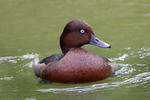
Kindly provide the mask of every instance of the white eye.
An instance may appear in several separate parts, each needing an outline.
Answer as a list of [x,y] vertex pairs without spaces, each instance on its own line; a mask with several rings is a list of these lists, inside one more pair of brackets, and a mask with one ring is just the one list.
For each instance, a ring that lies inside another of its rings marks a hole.
[[80,31],[81,34],[84,34],[85,32],[84,28],[83,30],[82,28]]

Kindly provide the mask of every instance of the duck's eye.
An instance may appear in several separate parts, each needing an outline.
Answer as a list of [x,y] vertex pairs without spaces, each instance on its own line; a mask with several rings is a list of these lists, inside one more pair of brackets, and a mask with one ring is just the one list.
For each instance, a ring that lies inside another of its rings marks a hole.
[[84,34],[85,32],[84,28],[83,30],[82,28],[80,31],[81,34]]

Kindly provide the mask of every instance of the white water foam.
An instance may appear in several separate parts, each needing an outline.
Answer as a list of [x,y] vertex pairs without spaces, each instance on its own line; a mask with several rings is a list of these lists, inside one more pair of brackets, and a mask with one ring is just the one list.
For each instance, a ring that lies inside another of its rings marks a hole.
[[25,100],[37,100],[34,98],[25,98]]
[[[26,55],[16,56],[10,56],[0,57],[0,63],[3,63],[5,61],[11,63],[17,63],[18,60],[22,60],[21,61],[29,59],[33,59],[35,54],[24,54]],[[25,65],[26,66],[32,67],[31,66],[31,61],[30,63]]]
[[138,51],[139,58],[142,59],[148,56],[150,56],[150,51],[149,53],[150,49],[150,48],[140,48],[142,49]]
[[121,60],[119,61],[124,61],[128,56],[128,54],[123,54],[122,56],[115,58],[109,58],[109,60],[113,62],[116,61]]
[[0,80],[11,80],[15,77],[11,76],[9,77],[4,77],[0,78]]

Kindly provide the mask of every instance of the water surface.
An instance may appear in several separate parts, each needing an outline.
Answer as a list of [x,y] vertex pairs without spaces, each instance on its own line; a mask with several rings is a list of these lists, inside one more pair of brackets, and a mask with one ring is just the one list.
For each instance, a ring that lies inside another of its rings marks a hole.
[[[0,3],[0,66],[0,99],[5,100],[41,100],[45,99],[56,100],[115,100],[125,99],[132,100],[149,100],[150,88],[150,39],[149,41],[150,33],[150,1],[146,0],[98,0],[81,0],[58,0],[52,1],[46,0],[42,1],[38,0],[1,0]],[[53,83],[55,82],[47,83],[42,83],[40,79],[36,78],[34,74],[31,66],[34,54],[39,54],[41,59],[51,54],[56,53],[61,53],[59,46],[59,37],[64,27],[67,22],[74,19],[80,19],[84,20],[89,23],[92,27],[97,37],[98,37],[102,40],[111,44],[112,48],[108,49],[100,48],[88,45],[84,46],[85,49],[95,54],[107,57],[113,62],[118,64],[119,70],[114,74],[116,75],[105,80],[96,82],[80,84],[71,84]]]

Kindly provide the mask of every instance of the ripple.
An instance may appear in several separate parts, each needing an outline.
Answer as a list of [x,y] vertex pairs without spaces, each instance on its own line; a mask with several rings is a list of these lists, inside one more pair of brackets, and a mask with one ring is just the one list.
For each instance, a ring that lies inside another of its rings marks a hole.
[[128,2],[127,5],[132,6],[134,6],[138,4],[135,2]]
[[141,59],[146,58],[144,57],[150,56],[150,53],[143,53],[139,54],[140,58]]
[[60,92],[64,91],[69,92],[87,92],[95,90],[100,89],[111,87],[116,87],[118,86],[111,84],[113,85],[109,85],[108,83],[105,83],[101,84],[96,84],[88,86],[80,86],[82,87],[78,86],[80,87],[65,88],[55,88],[43,89],[39,89],[36,91],[43,92]]
[[30,67],[31,69],[32,65],[32,61],[24,65],[26,67]]
[[139,86],[139,84],[144,84],[148,82],[146,81],[150,81],[150,72],[146,72],[142,73],[135,75],[135,77],[130,78],[120,82],[104,83],[99,84],[95,84],[87,86],[81,86],[69,88],[55,88],[43,89],[39,89],[35,91],[41,92],[45,92],[43,93],[48,92],[52,92],[56,93],[57,91],[57,93],[62,92],[85,92],[93,91],[101,89],[105,89],[112,88],[120,87],[124,85],[127,85],[126,88]]
[[141,3],[133,2],[129,2],[125,5],[132,6],[139,6],[150,7],[150,4],[146,3]]
[[0,78],[0,80],[11,80],[15,77],[11,76],[10,77],[6,77]]
[[129,50],[133,49],[131,48],[133,47],[127,47],[124,49]]
[[17,61],[15,60],[8,60],[8,62],[13,63],[17,63]]
[[19,56],[17,56],[23,60],[35,58],[34,57],[35,54],[24,54],[26,55]]
[[139,15],[142,16],[149,17],[150,15],[150,13],[147,13]]
[[144,64],[136,63],[137,66],[146,66],[146,64]]
[[[115,72],[116,77],[114,77],[115,79],[119,78],[123,81],[116,81],[105,83],[95,84],[87,86],[79,86],[63,88],[54,88],[42,89],[38,89],[35,91],[42,92],[49,92],[60,93],[64,91],[69,92],[86,92],[104,89],[108,89],[113,88],[122,87],[122,86],[126,88],[135,87],[140,86],[138,85],[144,84],[150,81],[150,72],[142,72],[140,71],[136,68],[134,67],[133,69],[133,66],[140,66],[143,68],[147,66],[147,64],[143,63],[136,63],[136,62],[129,64],[130,63],[126,63],[125,64],[126,60],[139,59],[143,59],[146,57],[150,56],[150,52],[149,54],[150,48],[140,48],[139,50],[133,51],[133,48],[131,47],[126,47],[125,50],[128,50],[124,53],[122,54],[118,54],[122,56],[111,58],[109,59],[113,62],[115,62],[120,61],[117,64],[119,68],[120,69]],[[18,63],[18,59],[19,60],[23,61],[29,59],[33,59],[35,54],[24,54],[26,55],[16,56],[10,56],[0,57],[0,63],[2,63],[5,61],[11,63]],[[15,77],[11,76],[9,77],[4,77],[0,78],[0,80],[10,80],[14,78]],[[25,66],[32,67],[32,62],[30,61],[23,65]],[[130,74],[134,73],[133,74],[133,75]]]
[[0,63],[4,63],[2,62],[6,61],[10,63],[17,63],[17,60],[22,60],[33,59],[35,54],[24,54],[26,55],[16,56],[10,56],[0,57]]
[[150,48],[140,48],[142,49],[138,51],[139,58],[142,59],[148,56],[150,56],[150,51],[149,53],[150,49]]
[[18,57],[14,56],[16,57],[10,56],[6,56],[4,57],[0,57],[0,62],[2,63],[4,61],[15,59]]
[[[144,63],[137,63],[135,62],[130,64],[126,63],[117,63],[117,64],[120,68],[119,70],[115,72],[116,78],[117,78],[121,77],[122,81],[111,82],[98,84],[95,84],[87,86],[80,86],[68,88],[55,88],[43,89],[39,89],[35,91],[42,92],[49,92],[60,93],[65,91],[66,92],[86,92],[99,90],[103,89],[107,89],[121,87],[129,88],[134,87],[140,86],[140,85],[148,83],[150,80],[150,72],[146,72],[136,71],[138,70],[134,67],[133,69],[133,66],[138,66],[145,67],[148,65]],[[120,61],[124,62],[128,56],[129,59],[134,59],[132,58],[136,56],[137,54],[136,59],[142,59],[150,55],[149,53],[150,49],[150,48],[140,48],[140,50],[134,51],[133,51],[131,47],[126,47],[125,49],[129,51],[128,53],[125,53],[120,56],[116,58],[110,58],[110,60],[114,62],[119,61]],[[133,74],[131,77],[131,73],[133,73],[134,71],[135,73],[140,72],[137,74]]]
[[112,61],[119,61],[117,60],[124,61],[128,56],[128,54],[123,54],[122,56],[115,58],[108,58]]
[[25,100],[37,100],[34,98],[25,98]]
[[[104,89],[108,89],[113,88],[122,87],[122,86],[126,88],[135,87],[139,86],[139,85],[147,83],[149,80],[150,82],[150,72],[146,72],[136,71],[139,70],[134,67],[133,69],[133,66],[137,66],[146,67],[147,65],[143,63],[137,63],[135,62],[130,64],[128,63],[124,63],[128,57],[129,60],[135,58],[136,56],[136,59],[142,59],[150,55],[149,53],[150,49],[150,48],[140,48],[140,50],[134,51],[133,52],[132,47],[126,47],[125,50],[128,50],[128,53],[125,53],[120,56],[116,58],[111,58],[109,59],[113,62],[122,61],[122,63],[117,63],[117,64],[120,69],[115,72],[116,78],[120,78],[119,77],[124,80],[120,81],[114,82],[112,82],[97,84],[95,84],[87,86],[80,86],[68,88],[55,88],[43,89],[39,89],[35,91],[44,92],[49,92],[60,93],[65,91],[66,92],[86,92],[98,90]],[[133,74],[131,77],[131,73],[135,73],[139,72],[139,74]]]

